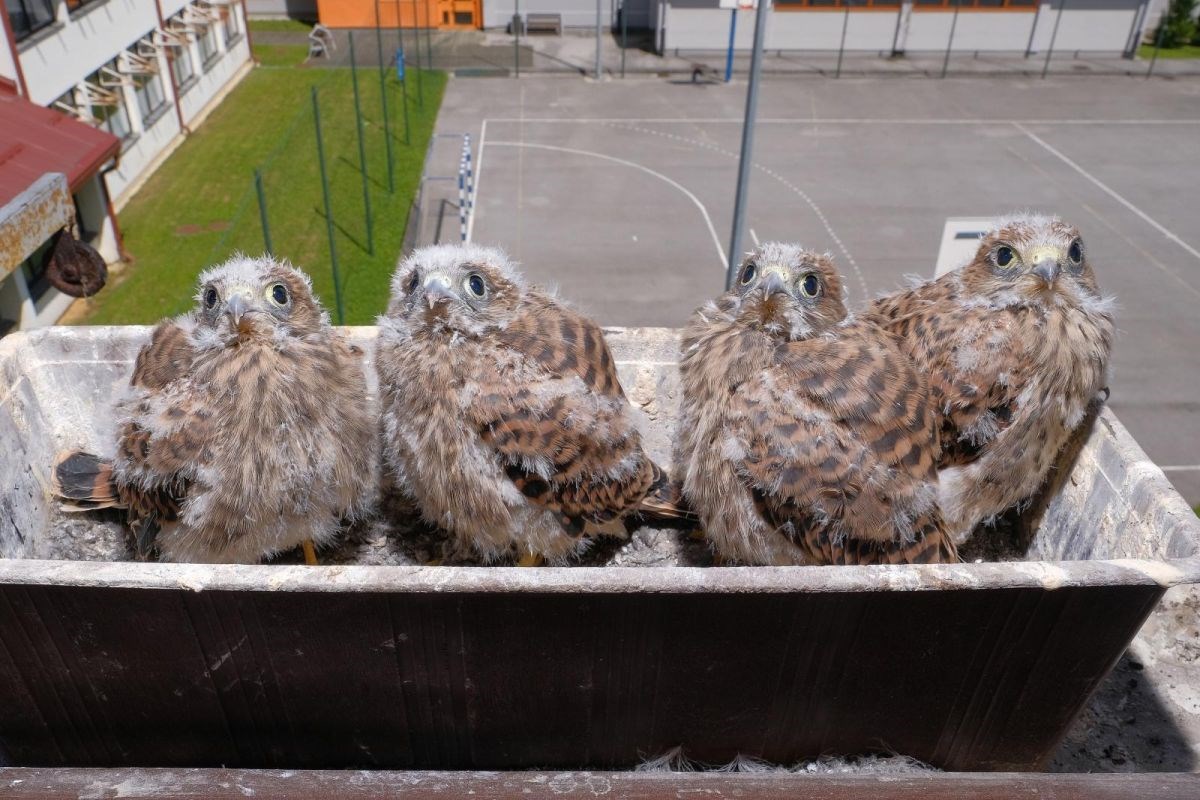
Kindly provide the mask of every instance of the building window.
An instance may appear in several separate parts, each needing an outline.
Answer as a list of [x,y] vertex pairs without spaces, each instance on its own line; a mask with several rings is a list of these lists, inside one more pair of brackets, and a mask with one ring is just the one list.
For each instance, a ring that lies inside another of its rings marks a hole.
[[961,10],[977,10],[1000,9],[1025,10],[1035,10],[1039,0],[914,0],[914,11],[927,10],[952,10],[957,7]]
[[198,43],[203,67],[207,70],[212,63],[219,55],[215,26],[211,25],[207,25],[199,36]]
[[138,106],[144,125],[148,127],[153,120],[166,104],[166,100],[160,76],[156,74],[135,75],[134,82]]
[[122,86],[130,84],[131,79],[119,72],[119,62],[115,59],[87,77],[83,85],[83,95],[90,109],[90,115],[96,122],[97,127],[101,127],[123,140],[130,138],[133,132]]
[[237,8],[233,6],[228,6],[223,22],[223,28],[224,40],[227,47],[240,35],[240,22],[238,16]]
[[173,47],[173,52],[171,60],[171,69],[176,85],[183,91],[188,87],[195,76],[195,72],[191,56],[190,48],[186,46]]
[[27,38],[34,33],[52,24],[55,20],[55,8],[53,0],[5,0],[6,9],[12,26],[15,40],[19,42]]
[[98,0],[66,0],[66,4],[69,12],[73,14],[80,9],[84,7],[98,2]]
[[901,0],[775,0],[776,7],[782,10],[813,9],[829,9],[866,8],[896,10],[901,7]]

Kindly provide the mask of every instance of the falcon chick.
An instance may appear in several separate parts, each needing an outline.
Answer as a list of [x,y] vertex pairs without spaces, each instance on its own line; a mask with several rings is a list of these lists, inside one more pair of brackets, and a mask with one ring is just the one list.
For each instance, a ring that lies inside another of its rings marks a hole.
[[659,511],[671,517],[666,477],[645,453],[601,328],[538,288],[527,286],[501,251],[477,246],[439,245],[417,250],[397,266],[389,308],[381,320],[376,361],[383,409],[384,461],[400,490],[412,496],[424,519],[450,533],[455,555],[474,555],[491,562],[515,552],[522,564],[563,562],[584,549],[591,535],[626,535],[626,518]]
[[981,242],[973,261],[957,271],[875,301],[865,314],[901,339],[903,348],[927,377],[939,412],[943,449],[939,465],[939,492],[942,509],[958,543],[968,538],[977,525],[1033,498],[1073,430],[1084,420],[1089,403],[1104,389],[1114,331],[1112,299],[1101,296],[1078,229],[1055,217],[1021,215],[998,220]]
[[365,512],[374,482],[376,435],[360,355],[330,326],[329,318],[312,295],[309,278],[283,262],[238,256],[201,274],[195,311],[160,323],[137,357],[128,395],[119,404],[117,454],[110,462],[82,452],[66,453],[55,466],[56,492],[78,508],[126,507],[139,555],[157,547],[161,558],[172,561],[248,563],[304,543],[312,564],[311,543],[330,543],[343,521]]
[[936,501],[937,428],[926,382],[899,349],[892,336],[863,321],[847,317],[839,277],[830,259],[790,244],[767,243],[742,263],[736,287],[694,313],[681,344],[682,408],[676,443],[678,472],[685,498],[700,516],[703,528],[722,560],[764,565],[956,562]]

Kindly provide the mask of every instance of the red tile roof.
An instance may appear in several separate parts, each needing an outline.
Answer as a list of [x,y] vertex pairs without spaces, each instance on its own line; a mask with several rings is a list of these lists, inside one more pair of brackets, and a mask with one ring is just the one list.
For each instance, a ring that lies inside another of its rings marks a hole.
[[121,142],[116,136],[83,123],[63,113],[38,106],[20,97],[0,92],[0,206],[5,205],[46,172],[60,172],[65,174],[72,192],[98,171],[105,162],[119,153]]

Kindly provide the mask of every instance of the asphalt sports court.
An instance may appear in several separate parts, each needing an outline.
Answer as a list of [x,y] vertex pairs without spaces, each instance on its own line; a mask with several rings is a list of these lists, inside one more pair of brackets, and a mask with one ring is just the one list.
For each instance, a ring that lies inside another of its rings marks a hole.
[[[1110,405],[1191,502],[1200,503],[1200,91],[1200,81],[1117,78],[832,79],[812,77],[765,79],[760,101],[744,247],[776,238],[831,252],[842,270],[851,307],[900,285],[907,274],[931,276],[946,217],[990,216],[1026,209],[1057,213],[1081,228],[1102,288],[1120,301]],[[598,83],[571,77],[451,80],[439,120],[439,132],[472,134],[476,177],[475,209],[468,228],[472,241],[503,246],[534,282],[552,286],[604,325],[680,326],[693,309],[722,290],[729,236],[746,84],[705,85],[644,78]]]

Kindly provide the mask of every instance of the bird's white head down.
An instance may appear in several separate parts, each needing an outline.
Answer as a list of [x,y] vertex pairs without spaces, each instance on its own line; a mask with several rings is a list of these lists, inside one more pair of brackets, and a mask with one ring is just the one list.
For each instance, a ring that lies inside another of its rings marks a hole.
[[399,263],[391,282],[391,298],[387,312],[380,324],[405,324],[412,332],[421,331],[478,335],[486,331],[506,327],[518,308],[525,289],[524,281],[513,262],[500,249],[469,244],[455,245],[444,244],[420,248]]
[[310,278],[284,261],[278,261],[269,256],[253,258],[239,254],[225,262],[206,270],[199,275],[195,319],[198,329],[204,329],[218,346],[228,346],[249,341],[266,340],[289,336],[304,336],[328,327],[329,319],[313,295]]

